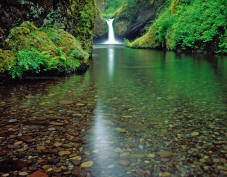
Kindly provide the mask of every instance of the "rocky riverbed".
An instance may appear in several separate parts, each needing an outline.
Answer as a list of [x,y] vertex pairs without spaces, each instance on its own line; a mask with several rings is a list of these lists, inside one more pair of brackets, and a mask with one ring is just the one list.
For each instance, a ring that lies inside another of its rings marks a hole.
[[94,60],[88,72],[81,76],[74,76],[67,78],[54,78],[50,80],[28,81],[17,84],[4,84],[0,85],[0,175],[5,176],[62,176],[101,177],[176,177],[208,176],[217,177],[225,177],[227,173],[227,156],[226,103],[225,60],[220,60],[216,63],[208,63],[207,60],[190,58],[189,56],[179,56],[175,58],[175,54],[144,50],[135,51],[131,49],[121,48],[104,48],[100,46],[94,49]]

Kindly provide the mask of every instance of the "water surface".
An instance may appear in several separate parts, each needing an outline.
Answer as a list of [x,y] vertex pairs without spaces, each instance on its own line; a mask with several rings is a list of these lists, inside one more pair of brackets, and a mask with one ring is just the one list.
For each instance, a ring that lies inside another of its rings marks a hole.
[[[0,107],[1,124],[5,126],[1,132],[9,131],[12,138],[6,135],[2,136],[3,142],[0,147],[6,152],[10,152],[10,157],[26,161],[31,155],[35,158],[31,161],[33,168],[31,172],[45,164],[36,164],[39,158],[46,160],[47,157],[59,159],[56,163],[51,164],[52,169],[58,168],[64,165],[67,169],[60,172],[70,176],[74,169],[74,174],[79,172],[97,177],[170,176],[225,176],[227,172],[227,144],[226,140],[227,96],[227,57],[197,55],[177,54],[173,52],[166,52],[151,50],[135,50],[114,45],[95,45],[92,64],[88,72],[82,76],[73,76],[69,78],[57,78],[53,80],[26,83],[14,85],[0,85],[1,96]],[[30,152],[19,151],[8,145],[14,144],[16,139],[27,134],[37,140],[35,143],[24,145],[30,147]],[[53,148],[55,142],[60,142],[66,146],[55,147],[56,151],[51,156],[34,150],[37,144]],[[71,159],[78,156],[82,158],[76,166],[84,162],[90,162],[89,168],[76,169]],[[58,151],[67,150],[71,152],[69,156],[58,157]],[[10,119],[16,119],[21,126],[6,123]],[[53,122],[64,123],[59,129]],[[4,160],[7,156],[2,156],[0,160]],[[57,174],[56,170],[48,173]],[[26,124],[27,119],[32,123]],[[39,124],[33,122],[38,119]],[[28,129],[33,125],[33,130]],[[16,129],[10,132],[10,128]],[[21,152],[25,155],[20,157]],[[35,131],[36,127],[40,132]],[[36,136],[40,137],[39,141]]]

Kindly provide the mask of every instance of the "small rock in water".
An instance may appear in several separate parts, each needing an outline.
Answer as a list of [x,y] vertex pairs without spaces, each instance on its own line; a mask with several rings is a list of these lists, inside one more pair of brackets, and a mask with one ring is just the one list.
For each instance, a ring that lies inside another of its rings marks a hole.
[[64,125],[64,123],[56,122],[52,122],[49,124],[53,125],[60,126]]
[[193,132],[192,131],[191,136],[198,136],[199,134],[199,132]]
[[159,173],[159,176],[162,177],[168,177],[172,175],[168,172],[162,172],[164,173]]
[[77,166],[80,165],[81,161],[79,160],[72,160],[73,165]]
[[10,123],[16,123],[17,121],[17,119],[11,119],[7,122]]
[[77,104],[75,105],[77,106],[85,106],[85,104],[79,103]]
[[23,142],[23,141],[18,141],[14,143],[14,146],[19,146],[24,143]]
[[26,172],[21,172],[20,171],[19,176],[27,176],[29,174]]
[[121,165],[128,166],[129,165],[129,161],[125,160],[121,160],[120,163]]
[[57,129],[53,128],[50,128],[47,130],[51,131],[55,131]]
[[155,154],[148,154],[148,156],[146,157],[151,158],[155,158]]
[[143,148],[143,145],[139,145],[139,149],[143,150],[144,146]]
[[81,168],[88,168],[92,166],[93,166],[93,161],[87,161],[89,162],[85,162],[81,164]]
[[166,157],[170,157],[174,155],[174,153],[167,151],[161,151],[157,153],[159,156],[166,158]]
[[57,154],[60,156],[68,155],[72,153],[69,151],[61,151]]
[[62,100],[64,101],[60,101],[59,103],[64,105],[68,105],[73,103],[73,101],[69,100]]
[[29,177],[48,177],[48,175],[42,172],[38,171],[36,172],[35,172],[28,176]]
[[55,147],[59,147],[62,146],[62,143],[57,142],[55,143],[54,144]]
[[121,133],[126,133],[127,131],[125,129],[121,128],[115,128],[115,130]]
[[74,160],[79,161],[82,159],[81,156],[78,156],[70,158],[70,160]]
[[110,168],[114,168],[114,165],[109,165],[107,168],[112,169]]
[[44,146],[37,146],[37,150],[42,151],[46,150],[46,147]]

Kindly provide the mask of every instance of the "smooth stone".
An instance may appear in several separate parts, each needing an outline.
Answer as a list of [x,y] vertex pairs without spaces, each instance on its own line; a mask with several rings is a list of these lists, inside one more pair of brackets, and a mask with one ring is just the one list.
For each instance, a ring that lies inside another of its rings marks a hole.
[[37,146],[37,150],[42,151],[46,150],[46,147],[44,146]]
[[120,164],[126,166],[130,165],[129,164],[129,161],[125,160],[120,160]]
[[62,169],[60,168],[55,168],[52,170],[56,173],[58,173],[62,171]]
[[17,121],[17,119],[11,119],[7,122],[10,123],[16,123]]
[[127,131],[125,129],[121,128],[115,128],[115,130],[121,133],[126,133]]
[[199,132],[193,132],[192,131],[191,136],[198,136],[199,134]]
[[161,151],[156,153],[158,154],[158,155],[165,158],[166,157],[170,157],[174,155],[174,153],[167,151]]
[[93,161],[89,161],[82,163],[80,167],[83,168],[88,168],[92,166],[93,166]]
[[19,172],[19,176],[27,176],[29,174],[26,172]]
[[62,100],[64,101],[60,101],[59,103],[65,105],[73,104],[73,101],[69,100]]
[[162,177],[168,177],[172,175],[168,172],[162,172],[164,173],[159,173],[159,176]]
[[62,143],[57,142],[55,143],[54,144],[55,147],[59,147],[62,146]]
[[109,165],[107,168],[112,169],[110,168],[114,168],[114,165]]
[[80,160],[82,160],[81,156],[78,156],[70,158],[70,160],[82,161]]
[[55,128],[50,128],[47,130],[51,131],[55,131],[57,129]]
[[19,146],[23,144],[23,141],[17,141],[19,142],[15,142],[14,145],[15,146]]
[[77,106],[85,106],[85,104],[79,103],[77,104],[75,105]]
[[29,177],[48,177],[48,175],[40,171],[37,171],[28,176]]
[[70,155],[72,153],[69,151],[61,151],[57,153],[59,154],[57,155],[61,156]]
[[80,165],[81,161],[79,160],[72,160],[73,165],[78,166]]
[[64,123],[56,122],[52,122],[49,124],[57,126],[61,126],[65,124]]
[[155,154],[148,154],[147,157],[150,158],[155,158]]

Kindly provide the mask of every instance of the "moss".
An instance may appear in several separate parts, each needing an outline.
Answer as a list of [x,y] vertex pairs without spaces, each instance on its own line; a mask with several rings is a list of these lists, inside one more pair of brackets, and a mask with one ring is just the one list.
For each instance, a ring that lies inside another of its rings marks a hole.
[[158,30],[158,26],[155,24],[153,24],[145,35],[139,38],[132,42],[129,46],[135,48],[159,48],[162,44],[160,43],[162,43],[159,38],[158,39],[159,33],[157,32]]
[[77,50],[80,54],[78,59],[79,59],[83,62],[87,62],[87,58],[88,53],[83,50],[81,45],[79,41],[73,36],[69,33],[61,29],[49,28],[41,28],[40,30],[46,33],[51,40],[53,41],[57,48],[60,48],[63,53],[66,57],[70,57],[72,52],[75,50]]
[[37,50],[40,51],[46,51],[53,57],[57,55],[57,48],[51,40],[49,39],[47,34],[38,30],[35,26],[28,22],[24,22],[20,27],[16,27],[12,29],[11,30],[7,40],[8,41],[8,45],[11,49],[16,51],[23,50],[31,50],[32,48]]
[[87,50],[90,55],[92,51],[93,41],[93,34],[94,24],[96,13],[96,5],[94,0],[72,0],[71,5],[67,10],[67,18],[70,19],[70,26],[72,26],[74,27],[69,30],[70,33],[78,38],[82,45],[83,49]]
[[94,39],[100,38],[106,35],[108,31],[108,27],[106,22],[103,16],[103,13],[98,9],[97,8],[97,13],[95,21],[94,32]]
[[23,22],[20,26],[21,27],[23,27],[29,29],[32,33],[32,31],[36,31],[39,29],[37,27],[28,21]]
[[171,50],[181,49],[186,50],[206,50],[213,53],[222,53],[226,54],[227,47],[226,44],[226,23],[225,4],[225,0],[216,1],[206,0],[208,1],[193,0],[172,0],[170,4],[160,15],[153,23],[150,27],[147,33],[143,36],[130,43],[129,46],[137,48],[159,48]]
[[75,71],[82,64],[87,64],[89,56],[87,52],[83,50],[81,45],[79,41],[73,36],[67,32],[61,29],[47,28],[43,28],[39,29],[37,28],[29,22],[24,22],[21,26],[13,28],[10,32],[7,42],[11,50],[7,51],[0,51],[0,72],[2,73],[7,71],[11,74],[12,78],[18,77],[22,79],[24,72],[31,72],[36,74],[54,69],[60,72],[66,72],[66,73]]
[[16,56],[15,56],[14,52],[13,52],[9,50],[1,50],[0,48],[0,73],[4,73],[7,72],[9,67],[15,64],[16,60]]

